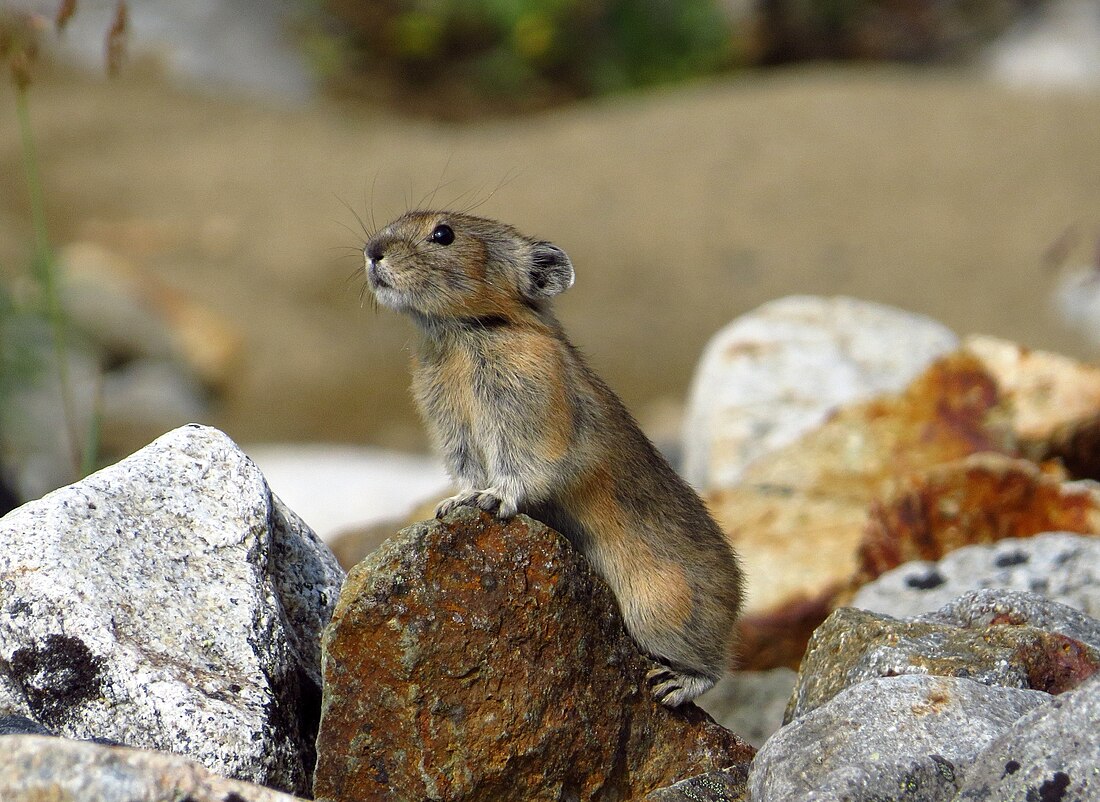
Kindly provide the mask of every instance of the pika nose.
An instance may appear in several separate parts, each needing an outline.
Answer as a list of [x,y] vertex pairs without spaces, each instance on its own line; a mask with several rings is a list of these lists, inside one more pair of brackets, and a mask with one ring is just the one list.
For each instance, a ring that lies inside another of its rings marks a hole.
[[369,243],[365,250],[368,261],[373,262],[379,262],[383,257],[385,253],[381,242]]

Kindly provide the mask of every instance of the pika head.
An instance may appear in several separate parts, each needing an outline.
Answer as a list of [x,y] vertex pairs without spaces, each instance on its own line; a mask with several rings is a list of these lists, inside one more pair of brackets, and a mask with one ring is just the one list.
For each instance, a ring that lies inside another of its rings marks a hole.
[[459,213],[422,211],[410,211],[383,228],[368,241],[364,248],[366,279],[377,300],[388,308],[433,320],[493,316],[509,318],[568,289],[574,283],[574,271],[568,255],[552,243],[529,238],[504,223]]

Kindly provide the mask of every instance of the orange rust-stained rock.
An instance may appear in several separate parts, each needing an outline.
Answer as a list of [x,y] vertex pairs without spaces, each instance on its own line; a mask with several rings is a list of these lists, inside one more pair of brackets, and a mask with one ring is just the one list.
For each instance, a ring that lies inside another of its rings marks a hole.
[[641,799],[648,791],[749,760],[754,750],[692,705],[673,711],[654,704],[643,680],[650,665],[627,637],[610,591],[562,537],[522,515],[505,524],[468,508],[444,520],[414,525],[386,543],[350,573],[324,641],[324,694],[315,795],[331,802],[402,799],[467,800]]
[[1100,488],[1089,482],[1066,482],[1061,474],[1045,471],[1033,462],[994,454],[982,454],[935,468],[923,474],[909,476],[898,490],[872,506],[868,524],[859,551],[859,566],[851,586],[856,587],[909,560],[936,560],[960,546],[1029,536],[1054,530],[1088,534],[1100,533]]
[[1012,427],[1021,445],[1021,453],[1036,460],[1059,459],[1074,478],[1100,479],[1100,367],[1079,362],[1063,355],[1029,349],[1014,343],[983,336],[973,336],[965,341],[964,348],[978,358],[995,379],[1002,395],[1008,400]]
[[712,494],[708,501],[724,530],[741,555],[749,585],[745,615],[740,628],[745,647],[741,649],[741,666],[748,669],[798,664],[809,633],[830,612],[837,589],[845,587],[858,568],[857,554],[873,499],[892,488],[903,477],[981,451],[1015,452],[1015,441],[995,382],[975,356],[959,351],[934,362],[905,392],[842,408],[830,420],[795,443],[751,463],[738,486]]
[[1100,367],[1079,362],[1064,355],[1031,349],[1014,343],[987,336],[971,336],[965,340],[963,349],[978,358],[996,382],[1000,393],[1010,402],[1012,427],[1017,437],[1027,446],[1040,445],[1050,440],[1056,432],[1094,418],[1100,414]]

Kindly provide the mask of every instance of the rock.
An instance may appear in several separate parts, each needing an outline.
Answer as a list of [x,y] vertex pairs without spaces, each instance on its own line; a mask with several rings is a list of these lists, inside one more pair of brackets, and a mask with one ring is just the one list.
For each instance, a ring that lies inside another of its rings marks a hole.
[[855,607],[895,617],[907,617],[937,610],[967,591],[989,588],[1032,592],[1081,611],[1094,618],[1100,618],[1100,538],[1067,533],[1046,533],[1027,538],[1008,538],[991,544],[967,546],[948,553],[937,562],[911,561],[891,570],[859,589],[850,604]]
[[301,802],[300,798],[253,784],[220,777],[197,762],[180,755],[33,735],[15,735],[4,738],[0,752],[0,798],[7,802],[117,802],[133,800],[149,802]]
[[917,802],[951,801],[981,749],[1025,714],[1047,703],[1050,697],[1043,692],[990,686],[958,677],[912,675],[874,678],[845,689],[823,705],[794,720],[769,739],[752,763],[749,781],[752,802],[787,802],[794,800],[869,802],[888,798]]
[[1066,482],[1062,475],[1049,473],[1029,461],[992,454],[981,454],[918,474],[910,474],[872,508],[859,550],[859,567],[850,583],[854,589],[911,560],[935,560],[962,546],[1057,531],[1091,534],[1100,533],[1100,485],[1091,481]]
[[746,468],[739,486],[709,494],[706,498],[728,537],[741,554],[748,583],[745,614],[741,624],[743,667],[750,670],[798,663],[810,633],[829,612],[839,591],[848,587],[859,566],[857,557],[874,499],[887,492],[902,477],[982,451],[1012,452],[1015,446],[1007,415],[992,379],[974,356],[960,352],[938,360],[902,393],[840,408],[827,422],[788,447],[759,458]]
[[[918,616],[917,621],[974,629],[997,626],[1023,627],[1029,626],[1060,635],[1100,651],[1100,621],[1072,608],[1047,598],[1028,592],[983,589],[964,593],[937,611]],[[1054,694],[1061,691],[1049,690]]]
[[851,608],[838,608],[813,635],[785,716],[787,721],[806,715],[852,686],[878,677],[917,674],[967,678],[983,684],[1057,694],[1073,688],[1100,669],[1100,647],[1097,622],[1062,605],[1025,594],[985,591],[977,598],[972,593],[938,614],[914,620],[902,621]]
[[188,755],[221,774],[296,792],[308,791],[319,707],[319,636],[335,602],[343,575],[331,554],[302,521],[271,495],[258,469],[224,434],[206,427],[188,426],[169,433],[126,460],[12,512],[0,521],[0,697],[9,707],[1,712],[27,716],[68,738],[100,738]]
[[785,708],[796,683],[797,673],[787,668],[781,667],[766,671],[747,671],[730,674],[723,678],[710,690],[694,701],[722,726],[736,733],[748,743],[758,748],[782,725]]
[[686,779],[665,788],[652,791],[644,797],[644,802],[747,802],[748,798],[747,794],[748,764],[740,764],[731,768]]
[[695,775],[749,761],[754,750],[691,704],[672,711],[655,703],[644,683],[649,664],[626,635],[611,592],[563,537],[522,515],[505,524],[465,507],[446,519],[414,525],[392,538],[351,571],[324,639],[324,693],[315,794],[332,802],[388,796],[438,800],[559,800],[630,799]]
[[880,305],[844,297],[828,298],[793,296],[771,302],[739,318],[716,334],[707,345],[694,377],[684,429],[684,476],[700,490],[715,490],[735,485],[748,464],[762,455],[785,447],[823,422],[835,408],[881,394],[900,391],[935,358],[957,347],[956,335],[942,325],[926,317]]
[[998,802],[1009,800],[1051,802],[1084,802],[1100,797],[1100,726],[1100,677],[1096,677],[1076,690],[1062,695],[1025,715],[987,745],[968,772],[954,802]]
[[1013,428],[1024,451],[1033,458],[1042,459],[1052,456],[1052,441],[1070,438],[1076,428],[1095,420],[1100,413],[1100,367],[1083,363],[1062,355],[1028,348],[1014,343],[987,336],[971,336],[964,341],[963,348],[978,358],[996,381],[1001,395],[1008,401]]
[[37,735],[50,736],[54,735],[50,731],[33,720],[24,716],[14,715],[4,715],[0,717],[0,735]]

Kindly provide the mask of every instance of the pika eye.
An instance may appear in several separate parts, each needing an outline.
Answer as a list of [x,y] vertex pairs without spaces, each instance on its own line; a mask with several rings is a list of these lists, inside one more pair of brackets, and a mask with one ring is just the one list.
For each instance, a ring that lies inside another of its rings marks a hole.
[[445,246],[449,245],[454,242],[455,236],[453,229],[449,226],[445,224],[441,224],[435,227],[427,239],[432,242]]

